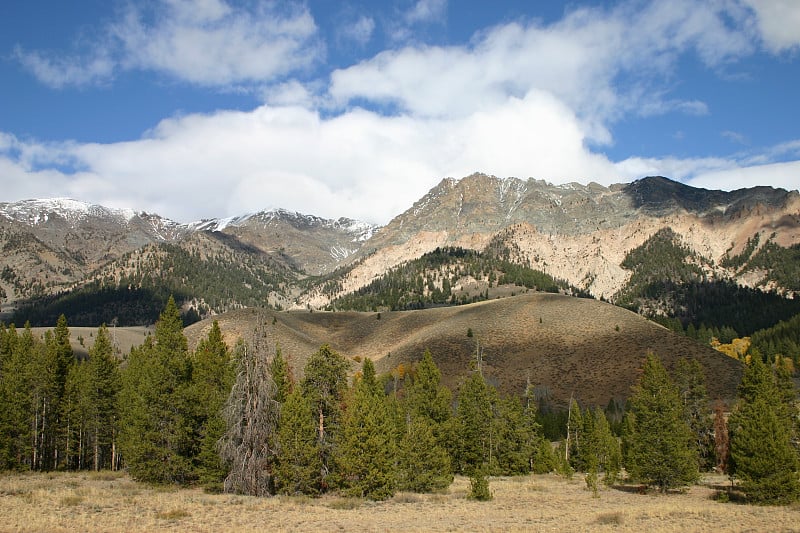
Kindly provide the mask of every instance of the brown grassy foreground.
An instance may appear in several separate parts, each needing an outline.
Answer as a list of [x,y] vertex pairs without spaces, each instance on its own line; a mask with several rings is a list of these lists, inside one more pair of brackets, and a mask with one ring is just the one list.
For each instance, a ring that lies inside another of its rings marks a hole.
[[446,493],[427,495],[402,493],[385,502],[369,502],[330,495],[317,499],[284,496],[269,498],[206,494],[199,489],[156,488],[134,482],[123,474],[104,472],[12,475],[0,475],[0,530],[5,531],[267,531],[388,531],[649,531],[796,531],[800,524],[800,506],[782,507],[760,507],[714,501],[713,496],[727,480],[720,476],[711,477],[685,492],[666,495],[638,494],[635,488],[603,489],[595,499],[579,475],[569,480],[550,475],[490,479],[494,501],[478,502],[467,499],[469,480],[458,477]]

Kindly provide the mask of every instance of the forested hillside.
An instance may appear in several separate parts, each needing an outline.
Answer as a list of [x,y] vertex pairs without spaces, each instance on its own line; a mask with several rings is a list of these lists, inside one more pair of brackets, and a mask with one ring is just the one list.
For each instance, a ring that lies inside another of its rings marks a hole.
[[131,253],[96,274],[93,281],[67,292],[51,296],[43,296],[21,306],[11,320],[19,325],[28,321],[37,326],[53,324],[60,314],[67,315],[72,324],[78,326],[95,326],[102,323],[122,325],[145,325],[154,323],[171,294],[184,310],[184,319],[190,323],[208,315],[248,306],[263,307],[272,305],[279,308],[286,303],[285,295],[299,274],[271,256],[252,250],[239,251],[221,246],[204,248],[197,246],[191,247],[162,243],[151,245]]
[[[420,309],[438,305],[459,305],[488,299],[498,293],[495,289],[501,286],[514,286],[519,291],[529,290],[583,294],[579,290],[544,273],[502,258],[489,249],[483,252],[455,247],[436,248],[418,258],[393,268],[378,279],[350,294],[336,298],[330,304],[329,309],[364,311]],[[341,292],[341,283],[334,279],[323,284],[323,293],[334,295]],[[513,294],[514,289],[506,287],[503,296]]]
[[[800,299],[788,297],[774,290],[741,286],[728,279],[720,279],[711,273],[710,261],[693,252],[680,242],[679,236],[669,229],[659,232],[626,255],[621,265],[632,272],[629,282],[614,298],[613,302],[669,325],[674,329],[691,329],[691,336],[697,338],[695,331],[714,330],[721,342],[729,342],[733,338],[750,335],[759,330],[767,328],[800,312]],[[768,243],[753,255],[759,239],[754,236],[739,255],[725,257],[724,266],[742,270],[769,263],[775,277],[783,272],[795,272],[800,266],[800,260],[792,250]],[[708,343],[705,333],[698,336]],[[781,286],[792,286],[793,281]]]
[[[772,369],[754,358],[739,387],[739,399],[728,423],[719,406],[712,412],[703,369],[697,359],[680,358],[670,373],[653,353],[639,359],[639,376],[623,416],[613,403],[607,410],[571,401],[566,419],[540,410],[542,400],[529,380],[521,394],[500,394],[488,377],[483,350],[477,348],[464,378],[456,388],[447,388],[431,353],[426,351],[416,363],[378,375],[371,358],[365,358],[354,375],[351,362],[325,343],[307,358],[302,372],[291,364],[267,334],[278,326],[263,313],[247,337],[229,347],[217,322],[191,350],[175,302],[170,298],[150,337],[121,362],[113,357],[111,336],[101,327],[85,361],[73,357],[65,318],[40,340],[26,327],[21,333],[12,326],[0,330],[0,469],[36,471],[126,469],[135,480],[164,485],[202,485],[208,490],[258,496],[336,493],[349,497],[384,500],[401,491],[425,493],[447,489],[456,473],[470,476],[470,499],[491,500],[492,494],[487,476],[553,472],[566,476],[582,471],[588,489],[597,495],[598,486],[634,482],[664,492],[694,483],[702,470],[714,468],[740,480],[737,491],[750,502],[778,504],[795,502],[800,495],[798,451],[791,444],[797,435],[795,389],[783,368]],[[555,421],[563,423],[559,445],[554,449],[542,427]]]

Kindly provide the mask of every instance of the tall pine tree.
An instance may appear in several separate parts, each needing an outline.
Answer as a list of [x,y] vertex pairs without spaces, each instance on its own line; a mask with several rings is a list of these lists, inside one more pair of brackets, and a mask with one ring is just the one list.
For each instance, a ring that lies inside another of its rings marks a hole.
[[798,476],[798,454],[791,444],[792,422],[771,370],[757,358],[753,358],[744,375],[739,390],[740,400],[729,421],[731,463],[729,467],[734,476],[741,480],[741,487],[750,502],[762,504],[784,504],[793,502],[800,498],[800,480]]
[[699,478],[697,455],[693,435],[684,417],[684,410],[678,391],[658,358],[652,354],[647,354],[642,375],[630,400],[630,412],[626,464],[627,469],[632,478],[644,483],[658,487],[662,493],[670,489],[694,483]]
[[338,444],[335,459],[337,470],[343,487],[348,494],[375,500],[384,500],[394,495],[396,482],[395,459],[397,453],[394,429],[387,408],[387,399],[376,379],[374,365],[370,359],[364,359],[361,376],[356,376],[352,399],[348,405],[344,420],[341,439]]
[[185,483],[194,480],[193,460],[197,452],[196,403],[192,401],[191,386],[192,366],[179,312],[174,300],[171,296],[156,325],[155,337],[146,339],[144,344],[131,352],[125,372],[120,397],[121,418],[120,429],[120,448],[131,475],[136,480],[159,483]]

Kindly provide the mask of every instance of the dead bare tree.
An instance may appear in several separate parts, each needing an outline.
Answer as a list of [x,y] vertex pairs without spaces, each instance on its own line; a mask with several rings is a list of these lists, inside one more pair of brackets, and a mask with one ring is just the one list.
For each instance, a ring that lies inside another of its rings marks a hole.
[[218,445],[221,458],[231,468],[224,482],[224,492],[263,496],[273,493],[273,470],[275,454],[275,438],[280,415],[280,404],[275,400],[277,388],[269,371],[269,365],[276,349],[269,345],[265,327],[259,325],[254,330],[252,342],[248,344],[240,343],[236,348],[237,378],[223,410],[227,429]]

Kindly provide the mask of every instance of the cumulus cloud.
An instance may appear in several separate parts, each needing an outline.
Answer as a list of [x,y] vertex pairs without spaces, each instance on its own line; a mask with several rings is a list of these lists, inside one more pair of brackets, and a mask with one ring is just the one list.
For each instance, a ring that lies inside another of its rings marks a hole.
[[[163,1],[166,19],[151,19],[134,10],[114,29],[126,53],[120,67],[157,70],[199,84],[217,85],[279,77],[260,86],[264,104],[251,110],[193,114],[163,120],[139,139],[114,144],[85,143],[41,144],[0,133],[0,173],[29,190],[76,197],[112,206],[146,209],[183,221],[215,216],[229,216],[276,206],[329,217],[350,216],[382,224],[403,211],[443,177],[462,177],[478,170],[500,176],[533,177],[555,182],[592,181],[608,184],[657,173],[698,185],[724,189],[757,177],[795,188],[798,163],[785,160],[800,156],[800,144],[793,141],[744,156],[694,159],[633,157],[614,162],[595,147],[613,142],[613,125],[622,118],[680,112],[698,116],[710,113],[707,103],[696,99],[677,99],[672,92],[677,61],[689,54],[714,69],[751,54],[759,37],[748,21],[749,8],[733,1],[699,3],[687,0],[623,3],[614,8],[582,8],[568,12],[562,20],[548,25],[532,20],[517,20],[481,31],[465,46],[410,45],[386,51],[309,84],[288,76],[296,66],[311,63],[319,52],[313,19],[305,8],[297,7],[271,18],[256,10],[246,15],[221,0]],[[409,11],[419,23],[444,15],[446,3],[420,1]],[[216,48],[204,57],[204,38]],[[365,22],[363,36],[373,32]]]
[[745,0],[756,13],[758,27],[765,46],[773,52],[777,53],[788,50],[797,50],[800,46],[800,3],[795,0]]
[[84,85],[106,81],[118,70],[142,70],[157,71],[177,79],[205,86],[219,86],[268,80],[310,67],[324,55],[324,47],[316,37],[317,27],[307,8],[291,4],[258,3],[251,7],[233,7],[223,0],[161,0],[150,9],[131,3],[124,16],[100,31],[101,36],[91,50],[67,55],[17,49],[15,56],[41,82],[56,88],[71,85]]
[[499,104],[509,97],[523,97],[531,88],[547,91],[571,107],[585,124],[593,142],[610,142],[607,125],[622,116],[632,113],[647,115],[678,111],[694,114],[708,113],[707,105],[700,100],[683,101],[668,97],[661,86],[672,76],[680,55],[694,51],[707,65],[716,66],[751,52],[750,42],[738,27],[731,27],[728,12],[717,5],[677,0],[673,2],[653,2],[636,11],[627,3],[615,9],[584,8],[571,11],[559,22],[545,26],[537,21],[517,21],[491,28],[476,35],[469,45],[448,47],[412,46],[383,52],[370,59],[332,73],[329,94],[333,102],[344,103],[361,98],[379,105],[397,106],[403,112],[426,117],[454,117]]

